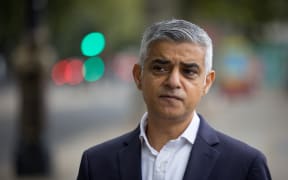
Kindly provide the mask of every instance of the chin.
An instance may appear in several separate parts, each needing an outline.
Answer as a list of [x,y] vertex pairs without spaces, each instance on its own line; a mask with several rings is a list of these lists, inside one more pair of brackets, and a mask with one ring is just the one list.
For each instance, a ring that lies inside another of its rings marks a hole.
[[178,121],[186,118],[183,117],[185,117],[184,113],[169,111],[170,112],[164,111],[166,112],[161,112],[160,115],[161,118],[174,121]]

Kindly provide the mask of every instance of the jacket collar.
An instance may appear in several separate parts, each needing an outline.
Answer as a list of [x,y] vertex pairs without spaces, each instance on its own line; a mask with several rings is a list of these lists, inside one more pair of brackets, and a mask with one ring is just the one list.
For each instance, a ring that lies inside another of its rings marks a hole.
[[218,144],[219,140],[215,130],[207,124],[203,117],[199,115],[200,119],[200,125],[195,142],[192,149],[188,163],[186,169],[183,180],[194,179],[201,180],[205,180],[208,178],[211,171],[214,166],[217,159],[220,154],[220,152],[215,149],[214,146]]
[[123,147],[118,153],[119,163],[120,173],[121,179],[126,180],[126,179],[141,180],[141,143],[139,137],[140,130],[139,125],[136,129],[129,134],[127,140],[123,142],[124,149]]
[[[219,143],[219,141],[216,132],[213,128],[209,126],[201,115],[199,115],[200,120],[200,124],[196,139],[189,157],[188,163],[185,171],[183,180],[195,179],[200,180],[206,180],[215,164],[220,152],[213,147]],[[126,179],[141,180],[141,142],[139,138],[140,130],[139,125],[136,129],[129,134],[127,140],[123,144],[124,148],[121,149],[118,154],[119,162],[120,173],[121,179]]]

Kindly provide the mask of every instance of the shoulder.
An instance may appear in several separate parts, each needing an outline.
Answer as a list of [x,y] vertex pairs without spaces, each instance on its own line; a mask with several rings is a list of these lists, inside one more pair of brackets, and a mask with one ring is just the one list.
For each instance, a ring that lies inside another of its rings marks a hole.
[[77,179],[116,179],[119,172],[119,168],[117,165],[119,158],[118,154],[127,147],[131,141],[131,145],[134,141],[138,142],[137,138],[139,137],[139,132],[138,128],[133,131],[127,133],[123,135],[107,141],[89,148],[85,150],[82,156]]
[[254,156],[257,154],[261,154],[261,152],[255,148],[242,141],[224,133],[215,129],[208,124],[204,118],[200,115],[199,115],[201,122],[200,120],[200,125],[198,134],[206,143],[215,148],[220,152],[229,152],[229,154],[248,155]]
[[247,165],[252,163],[255,161],[261,161],[265,162],[267,160],[266,159],[262,152],[254,147],[244,142],[229,135],[224,134],[224,133],[217,130],[216,130],[208,124],[204,118],[200,116],[201,122],[200,120],[200,125],[198,134],[203,140],[217,151],[220,153],[220,159],[226,162],[231,162],[231,163]]
[[[258,180],[266,180],[271,179],[271,177],[267,163],[267,160],[265,156],[261,151],[250,145],[246,143],[217,131],[218,136],[220,140],[219,146],[216,147],[220,154],[220,159],[219,157],[220,162],[225,163],[231,170],[235,175],[238,172],[240,172],[239,176],[245,174],[246,174],[248,179]],[[239,167],[242,170],[238,171]]]
[[255,159],[253,158],[259,157],[264,158],[264,156],[261,151],[254,147],[248,144],[247,143],[235,138],[218,131],[215,130],[220,142],[218,149],[223,152],[229,152],[229,154],[237,156],[240,158],[241,158],[245,157]]
[[139,137],[139,131],[137,127],[135,130],[129,132],[122,135],[106,141],[104,142],[93,146],[84,151],[84,154],[86,154],[88,158],[94,157],[97,156],[102,157],[106,155],[104,154],[108,154],[110,155],[115,154],[124,147],[133,139],[137,138],[138,135]]
[[[229,179],[236,179],[240,177],[247,178],[245,179],[262,180],[271,179],[270,173],[267,164],[266,158],[264,154],[259,150],[252,146],[240,140],[225,134],[213,128],[200,116],[201,121],[200,124],[198,135],[202,142],[204,142],[215,151],[218,155],[217,163],[219,164],[215,166],[215,171],[217,175],[222,174],[226,175],[228,177],[232,177]],[[227,168],[223,168],[224,165]]]

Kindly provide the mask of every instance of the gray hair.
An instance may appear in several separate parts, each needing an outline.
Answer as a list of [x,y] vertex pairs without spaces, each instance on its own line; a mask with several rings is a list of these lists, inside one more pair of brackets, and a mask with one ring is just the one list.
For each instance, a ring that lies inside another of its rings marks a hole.
[[146,29],[143,35],[140,48],[140,65],[143,67],[145,59],[147,58],[147,50],[152,42],[159,40],[171,40],[177,42],[190,42],[201,46],[205,48],[206,52],[205,53],[205,69],[207,74],[212,68],[212,60],[213,52],[212,41],[207,33],[203,29],[198,26],[187,21],[183,20],[171,19],[173,20],[168,20],[159,22],[154,24]]

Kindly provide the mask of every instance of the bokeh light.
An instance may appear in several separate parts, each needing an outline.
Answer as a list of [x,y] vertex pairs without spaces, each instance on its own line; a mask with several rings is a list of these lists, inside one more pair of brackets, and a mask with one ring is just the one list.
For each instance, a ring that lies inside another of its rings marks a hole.
[[82,72],[82,68],[83,64],[82,61],[81,61],[77,59],[72,59],[66,67],[65,72],[65,77],[66,83],[70,84],[71,85],[76,85],[82,82],[83,78]]
[[105,67],[103,60],[99,57],[92,57],[88,59],[84,62],[83,69],[83,75],[85,80],[89,82],[97,81],[98,80],[104,75]]
[[112,60],[111,67],[112,71],[116,76],[116,77],[125,82],[133,82],[132,70],[135,63],[136,64],[138,61],[138,56],[132,53],[126,52],[122,52],[120,53],[115,55]]
[[81,52],[86,56],[95,56],[101,53],[103,50],[105,46],[105,38],[103,34],[99,32],[93,32],[88,34],[87,34],[83,39],[81,43]]
[[58,62],[53,66],[51,74],[52,79],[56,85],[62,85],[66,83],[66,81],[64,73],[65,73],[67,64],[69,64],[69,61],[67,60],[62,60]]
[[81,60],[77,59],[63,59],[65,60],[61,60],[54,65],[52,69],[51,75],[53,82],[57,85],[62,85],[67,84],[72,85],[76,85],[82,82],[83,81],[83,77],[82,70],[83,64]]

